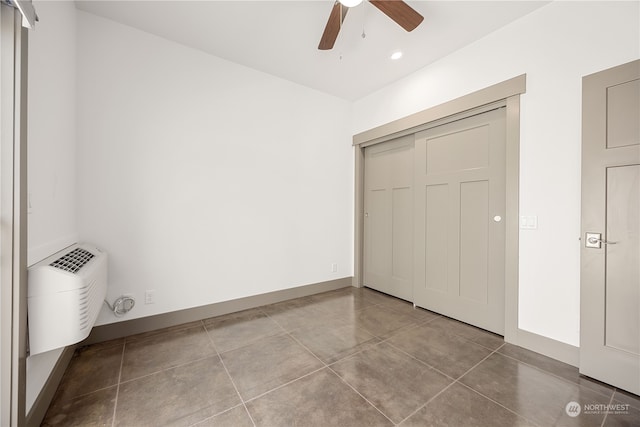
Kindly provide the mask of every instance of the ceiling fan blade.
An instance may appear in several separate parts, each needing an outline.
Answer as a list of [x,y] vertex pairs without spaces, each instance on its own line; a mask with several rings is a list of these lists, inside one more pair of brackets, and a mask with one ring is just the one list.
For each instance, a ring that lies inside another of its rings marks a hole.
[[348,8],[343,6],[339,1],[336,1],[334,5],[328,20],[319,45],[318,50],[328,50],[332,49],[334,45],[348,10]]
[[399,0],[370,0],[370,3],[375,6],[404,29],[409,32],[413,30],[423,21],[424,17],[403,1]]

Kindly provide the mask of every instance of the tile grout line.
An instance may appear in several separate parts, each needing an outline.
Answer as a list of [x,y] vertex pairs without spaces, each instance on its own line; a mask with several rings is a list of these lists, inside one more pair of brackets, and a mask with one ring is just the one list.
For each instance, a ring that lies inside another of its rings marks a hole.
[[[125,343],[128,344],[143,343],[161,336],[166,335],[177,332],[181,332],[190,329],[194,329],[199,326],[195,324],[200,322],[202,327],[203,318],[201,320],[189,322],[173,326],[145,332],[124,337]],[[144,335],[149,334],[146,336],[135,338],[134,337]]]
[[329,366],[327,366],[327,370],[328,369],[335,375],[345,384],[355,392],[364,400],[375,409],[395,426],[396,425],[398,425],[392,420],[381,410],[362,394],[353,386],[343,378]]
[[402,353],[423,365],[446,377],[447,378],[451,379],[452,383],[453,382],[457,381],[455,380],[457,379],[422,360],[414,356],[402,349],[389,342],[384,341],[384,344],[385,343],[394,349]]
[[[454,332],[450,332],[436,327],[436,329],[440,331],[446,335],[460,338],[467,342],[472,344],[483,348],[489,351],[493,352],[497,350],[482,344],[476,342],[462,335],[458,334]],[[423,321],[417,324],[407,326],[392,332],[394,333],[398,332],[417,328],[423,326],[429,326],[429,324],[443,318],[448,318],[442,315],[439,315],[434,318]],[[386,341],[394,337],[388,337],[383,340]],[[481,329],[470,325],[467,325],[472,328]],[[503,342],[498,348],[502,347],[505,343]]]
[[[380,342],[371,343],[355,352],[347,355],[334,361],[327,363],[320,359],[314,352],[301,342],[294,336],[292,334],[288,333],[293,340],[297,343],[303,347],[308,351],[326,367],[330,368],[332,371],[331,366],[342,361],[353,357],[365,351],[376,347],[384,342],[383,340],[378,341]],[[364,328],[362,328],[374,338],[380,339],[379,337],[373,334]]]
[[503,408],[519,417],[520,417],[536,425],[540,425],[538,423],[534,422],[527,417],[505,406],[499,402],[485,395],[479,391],[467,385],[460,381],[460,379],[476,368],[482,363],[494,354],[502,355],[502,353],[497,352],[507,344],[503,342],[503,344],[494,350],[488,355],[464,373],[457,378],[454,382],[459,384],[464,387],[465,387],[481,396]]
[[213,346],[217,356],[229,379],[233,386],[239,399],[254,427],[256,427],[256,424],[247,407],[244,399],[240,393],[223,359],[215,344],[215,342],[204,324],[203,320],[203,326],[208,337],[210,341]]
[[323,370],[327,368],[325,365],[319,368],[305,374],[297,378],[291,380],[285,383],[273,388],[247,400],[246,399],[246,403],[250,403],[270,393],[280,389],[297,381],[307,377]]
[[[123,384],[127,383],[151,376],[165,371],[188,365],[192,363],[198,362],[212,357],[212,354],[210,354],[205,356],[166,367],[146,374],[123,381],[121,380],[122,374],[122,368],[120,372],[120,376],[118,382]],[[212,345],[216,355],[218,354],[215,344],[209,334],[208,331],[204,326],[203,319],[197,322],[199,322],[204,330],[208,338]],[[125,336],[125,341],[124,345],[126,346],[127,342]],[[195,328],[195,325],[189,328]],[[168,333],[170,332],[164,332],[161,334]],[[138,341],[138,340],[131,342],[134,343]]]
[[264,314],[280,328],[284,333],[289,334],[289,331],[279,322],[268,313],[265,311],[261,309],[262,313]]
[[269,319],[277,325],[284,333],[288,334],[289,332],[275,319],[268,313],[265,311],[260,307],[259,306],[260,311]]
[[498,352],[498,350],[504,346],[505,345],[504,343],[494,350],[490,351],[492,352],[486,356],[462,374],[456,378],[456,382],[457,382],[463,377],[482,363],[494,354]]
[[[238,350],[251,345],[263,339],[283,335],[287,332],[285,331],[279,331],[273,334],[268,334],[261,336],[257,338],[251,339],[246,340],[246,344],[244,343],[241,345],[227,349],[223,351],[217,350],[217,354],[222,354]],[[207,328],[207,334],[209,331]]]
[[[600,427],[604,427],[605,425],[606,420],[609,414],[609,411],[607,410],[600,426]],[[615,388],[609,400],[609,405],[611,405],[613,402],[614,397],[615,393]],[[611,406],[608,406],[609,409]]]
[[322,360],[310,349],[291,334],[287,333],[288,336],[295,342],[301,346],[315,358],[325,367],[329,367],[327,366],[329,365]]
[[194,363],[202,361],[213,357],[218,355],[217,352],[214,354],[209,354],[209,355],[174,365],[169,366],[163,369],[161,369],[133,378],[121,382],[121,384],[125,384],[155,375],[159,374],[159,373],[178,368]]
[[195,427],[204,422],[212,419],[218,416],[229,412],[233,410],[244,406],[240,403],[236,405],[222,411],[216,413],[208,417],[191,424],[189,424],[189,427]]
[[[450,332],[446,330],[435,327],[438,329],[446,335],[458,337],[470,343],[483,348],[492,352],[498,351],[496,350],[500,348],[507,342],[504,342],[504,337],[502,338],[503,342],[498,348],[494,349],[485,345],[476,342],[469,338],[459,334],[455,332]],[[477,329],[482,329],[471,325],[468,325],[469,327]],[[442,317],[440,318],[444,318],[446,317]]]
[[464,387],[468,389],[474,393],[490,401],[515,415],[528,421],[536,426],[541,426],[537,423],[527,417],[505,406],[499,402],[485,395],[479,391],[461,382],[456,380],[455,382]]
[[[376,406],[364,396],[349,383],[336,372],[327,364],[323,361],[309,349],[303,344],[290,334],[289,334],[292,339],[308,351],[318,360],[324,365],[323,369],[327,369],[340,379],[340,380],[355,392],[370,405],[394,425],[397,425],[393,421]],[[361,349],[358,353],[359,353],[366,349]]]
[[250,402],[274,391],[284,387],[304,378],[319,372],[324,369],[327,369],[335,375],[345,384],[355,392],[363,399],[394,425],[396,424],[390,419],[378,408],[352,386],[341,377],[326,363],[322,360],[305,345],[288,332],[286,333],[291,339],[302,347],[321,363],[323,366],[320,368],[294,379],[286,383],[265,392],[247,401]]
[[[461,375],[456,379],[442,372],[428,364],[401,350],[396,348],[393,344],[389,343],[389,345],[419,361],[420,362],[430,367],[436,371],[444,375],[448,378],[452,379],[453,381],[422,405],[419,407],[400,422],[399,424],[401,424],[425,407],[432,401],[441,394],[448,389],[454,384],[459,383],[458,379],[465,375],[476,367],[490,356],[497,351],[497,349],[485,357],[468,370]],[[498,347],[501,348],[502,346]]]
[[625,394],[623,393],[628,393],[632,395],[631,396],[627,396],[635,402],[636,400],[638,404],[634,403],[633,404],[629,403],[630,407],[640,410],[640,396],[630,392],[626,392],[626,391],[617,387],[613,387],[613,396],[615,401],[622,403],[624,403],[621,399],[616,399],[616,395],[620,395],[624,398]]
[[322,364],[322,367],[307,373],[267,391],[258,395],[246,401],[250,402],[268,394],[274,391],[284,387],[292,383],[316,373],[324,369],[329,368],[329,365],[319,358],[314,352],[301,342],[287,330],[275,319],[274,319],[267,313],[263,310],[264,314],[273,321],[284,331],[284,335],[288,336],[291,339],[296,343],[302,347],[310,354]]
[[113,412],[112,419],[112,427],[115,427],[116,423],[117,406],[119,398],[119,394],[121,381],[123,366],[126,347],[126,339],[123,343],[122,348],[121,360],[120,364],[117,384],[116,393]]
[[379,346],[385,342],[383,341],[377,341],[379,342],[372,343],[351,354],[345,356],[328,364],[327,367],[331,367],[330,368],[334,365],[352,358],[366,351],[371,350]]
[[421,409],[425,407],[431,402],[448,389],[454,384],[457,382],[453,381],[429,399],[422,405],[420,406],[397,424],[395,425],[400,425],[410,418],[414,415],[418,413]]
[[[550,371],[527,362],[519,359],[513,356],[505,354],[496,350],[496,352],[500,355],[537,370],[538,371],[552,376],[557,379],[569,384],[580,387],[583,387],[592,392],[599,394],[604,397],[606,397],[606,395],[595,389],[585,386],[573,381],[566,378],[560,376]],[[615,393],[615,388],[611,390],[612,398]],[[501,349],[504,345],[500,347]]]

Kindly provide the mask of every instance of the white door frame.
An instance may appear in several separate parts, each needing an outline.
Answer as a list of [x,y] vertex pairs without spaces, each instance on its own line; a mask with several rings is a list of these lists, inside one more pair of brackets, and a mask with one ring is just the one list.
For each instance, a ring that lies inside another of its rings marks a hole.
[[0,100],[0,308],[0,426],[21,426],[25,424],[26,378],[26,354],[27,336],[26,332],[27,284],[27,208],[26,204],[27,178],[27,56],[28,37],[26,29],[22,28],[22,17],[17,9],[2,3],[0,7]]
[[519,162],[520,126],[520,95],[526,93],[526,76],[524,74],[437,106],[358,134],[353,137],[353,143],[355,150],[355,228],[354,268],[353,287],[363,287],[364,197],[364,148],[368,146],[427,129],[442,124],[480,113],[501,106],[506,106],[506,205],[505,224],[506,228],[505,253],[505,340],[518,345],[518,264],[519,230]]

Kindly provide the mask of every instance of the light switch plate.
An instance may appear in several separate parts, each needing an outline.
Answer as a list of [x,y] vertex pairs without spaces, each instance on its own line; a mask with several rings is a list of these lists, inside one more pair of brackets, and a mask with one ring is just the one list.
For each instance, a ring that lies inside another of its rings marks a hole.
[[533,215],[535,216],[520,216],[520,229],[537,229],[538,227],[538,220],[537,216]]

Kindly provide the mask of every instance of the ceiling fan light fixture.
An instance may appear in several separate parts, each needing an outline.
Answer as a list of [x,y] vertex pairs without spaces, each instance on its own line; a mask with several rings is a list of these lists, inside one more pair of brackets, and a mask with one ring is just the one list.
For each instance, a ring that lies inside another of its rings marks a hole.
[[364,0],[338,0],[343,6],[348,7],[354,7],[360,4]]

